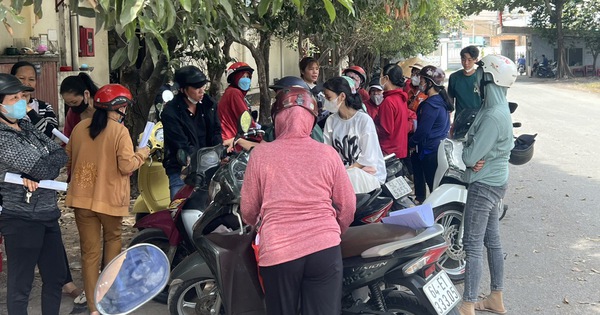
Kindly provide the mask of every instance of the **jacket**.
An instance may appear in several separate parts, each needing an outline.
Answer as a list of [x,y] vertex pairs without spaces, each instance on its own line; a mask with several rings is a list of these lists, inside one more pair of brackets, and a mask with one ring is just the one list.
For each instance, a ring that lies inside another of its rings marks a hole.
[[[463,160],[467,168],[464,177],[466,183],[480,182],[492,186],[501,186],[507,183],[509,171],[508,164],[509,156],[514,144],[512,129],[512,121],[506,96],[507,88],[498,86],[490,82],[484,87],[485,97],[484,103],[482,108],[478,113],[474,121],[467,134],[467,139],[463,151]],[[483,168],[477,172],[473,172],[472,168],[480,159],[485,161]]]
[[345,168],[337,153],[331,146],[317,142],[309,137],[315,118],[306,110],[296,105],[279,113],[275,118],[277,138],[272,142],[264,142],[253,148],[245,174],[241,194],[241,214],[246,223],[255,226],[260,222],[259,266],[271,266],[294,260],[340,244],[342,234],[353,220],[356,204],[356,198]]
[[409,147],[416,147],[421,160],[427,155],[437,152],[440,142],[447,137],[450,127],[450,121],[449,114],[446,103],[441,95],[437,94],[428,98],[418,107],[417,114],[418,125],[416,130],[409,142]]
[[147,157],[133,151],[133,144],[127,128],[121,124],[109,119],[106,127],[94,140],[89,136],[89,129],[92,119],[87,118],[80,122],[74,129],[66,148],[69,159],[68,167],[71,171],[71,178],[65,202],[66,206],[91,210],[95,212],[113,216],[129,216],[130,194],[130,173],[138,169],[144,162]]
[[384,92],[384,101],[380,104],[378,114],[375,120],[379,141],[384,155],[395,153],[397,158],[403,158],[407,157],[408,151],[408,133],[413,129],[413,119],[410,114],[406,103],[407,99],[407,95],[401,88]]
[[165,157],[163,162],[167,175],[180,174],[181,170],[181,166],[177,161],[177,150],[182,149],[191,155],[201,148],[216,145],[222,143],[221,134],[221,125],[217,115],[217,108],[216,104],[212,98],[205,94],[200,104],[197,105],[196,114],[192,115],[188,110],[188,106],[184,99],[183,94],[178,94],[178,96],[167,104],[161,115],[163,124],[165,151]]
[[[218,104],[218,116],[221,123],[221,136],[223,140],[234,138],[238,132],[239,119],[243,112],[250,110],[249,105],[245,98],[246,93],[238,88],[233,86],[227,87]],[[253,121],[250,128],[255,128],[257,124]]]
[[[0,177],[8,172],[25,175],[38,180],[52,180],[56,178],[67,161],[67,156],[62,148],[56,143],[47,137],[28,121],[20,120],[19,125],[22,130],[18,131],[0,122]],[[60,216],[60,211],[57,205],[56,191],[40,188],[33,192],[29,203],[24,202],[26,191],[22,185],[1,182],[0,187],[0,219],[8,217],[14,217],[27,220],[42,221],[57,220]]]

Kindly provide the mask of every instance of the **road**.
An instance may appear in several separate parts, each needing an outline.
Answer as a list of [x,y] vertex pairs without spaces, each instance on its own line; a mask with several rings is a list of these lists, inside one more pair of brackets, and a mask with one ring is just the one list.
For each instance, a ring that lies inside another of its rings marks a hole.
[[[600,160],[600,95],[570,90],[552,80],[532,79],[521,77],[508,92],[508,99],[519,103],[519,107],[513,115],[513,120],[522,122],[522,127],[515,130],[515,134],[528,133],[538,133],[534,158],[530,163],[522,166],[511,166],[511,178],[505,202],[510,206],[507,216],[501,223],[502,240],[506,254],[505,280],[505,303],[510,314],[583,314],[587,315],[600,314],[600,202],[600,168],[594,163]],[[166,306],[150,302],[134,313],[149,315],[167,314]],[[39,315],[39,296],[32,296],[30,314]],[[72,301],[65,296],[60,314],[68,314],[72,309]],[[482,283],[481,292],[486,294],[488,284]],[[0,297],[0,310],[4,307],[4,297]]]

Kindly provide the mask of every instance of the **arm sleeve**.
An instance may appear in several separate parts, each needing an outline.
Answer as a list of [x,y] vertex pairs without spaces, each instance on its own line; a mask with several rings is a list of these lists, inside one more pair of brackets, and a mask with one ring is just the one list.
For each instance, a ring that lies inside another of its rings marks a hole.
[[65,124],[63,132],[66,137],[70,138],[72,132],[75,126],[80,120],[77,114],[76,114],[72,111],[69,109],[65,119]]
[[414,147],[421,144],[425,141],[427,137],[430,133],[436,118],[435,112],[426,102],[421,105],[420,110],[421,116],[418,121],[417,129],[411,138],[409,144],[410,147]]
[[396,122],[394,121],[395,115],[392,103],[388,104],[384,104],[387,106],[381,106],[378,115],[379,121],[379,125],[377,129],[378,134],[390,137],[389,136],[395,133],[396,127]]
[[[183,131],[181,123],[177,118],[174,111],[172,109],[167,111],[162,115],[163,129],[165,141],[169,142],[172,145],[174,145],[173,151],[177,152],[177,150],[182,149],[186,151],[190,155],[194,152],[194,148],[190,147],[189,143],[191,143]],[[172,103],[167,106],[177,106]]]
[[489,153],[496,143],[495,139],[498,139],[499,133],[498,127],[496,123],[490,119],[483,119],[479,125],[479,127],[473,136],[469,138],[463,150],[463,161],[467,167],[472,167]]
[[214,145],[221,144],[223,141],[222,136],[221,123],[218,114],[217,110],[215,107],[213,120],[214,122],[214,126],[211,126],[215,129],[214,130],[212,137],[212,145]]
[[133,147],[133,143],[125,128],[118,133],[117,148],[117,162],[118,168],[122,175],[126,175],[138,169],[144,162],[145,158],[142,154],[134,152]]
[[323,143],[328,144],[326,145],[332,146],[332,140],[333,142],[332,135],[332,119],[334,118],[329,118],[332,116],[328,117],[324,126],[323,135]]
[[51,138],[53,137],[52,130],[58,127],[58,122],[55,114],[51,105],[41,101],[37,102],[41,105],[39,106],[44,106],[44,115],[43,117],[34,111],[36,110],[30,110],[27,114],[31,121],[39,131],[43,132],[47,137]]
[[333,205],[337,212],[337,221],[340,227],[342,235],[346,231],[354,219],[354,214],[356,210],[356,196],[346,170],[340,159],[334,159],[334,178],[332,192],[332,199]]
[[255,227],[258,223],[262,202],[262,190],[260,186],[260,180],[258,172],[260,166],[258,165],[259,159],[256,158],[258,152],[253,152],[254,157],[249,160],[244,177],[244,181],[241,192],[240,210],[244,222]]
[[360,152],[358,157],[357,162],[363,166],[368,166],[376,168],[379,163],[378,159],[383,153],[376,154],[381,151],[375,127],[373,122],[369,119],[365,119],[363,123],[363,127],[359,139],[359,144]]

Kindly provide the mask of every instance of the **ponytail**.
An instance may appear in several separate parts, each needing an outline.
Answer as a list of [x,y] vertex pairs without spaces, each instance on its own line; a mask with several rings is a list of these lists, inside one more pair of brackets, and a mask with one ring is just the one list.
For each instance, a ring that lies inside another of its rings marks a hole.
[[455,109],[454,105],[446,90],[444,86],[436,86],[434,85],[433,87],[442,97],[446,104],[446,108],[449,112],[453,112]]
[[90,137],[94,140],[106,127],[108,123],[108,113],[106,110],[98,109],[94,112],[93,116],[92,121],[89,127],[89,131]]
[[60,94],[68,93],[72,93],[79,96],[83,96],[85,91],[88,90],[92,99],[98,90],[97,86],[88,74],[82,72],[75,76],[69,76],[64,79],[61,83],[59,91]]

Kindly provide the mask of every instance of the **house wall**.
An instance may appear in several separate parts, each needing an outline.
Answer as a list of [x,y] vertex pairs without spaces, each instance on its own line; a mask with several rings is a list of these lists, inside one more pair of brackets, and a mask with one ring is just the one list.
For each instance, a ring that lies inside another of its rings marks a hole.
[[[556,57],[555,53],[556,45],[550,44],[547,39],[543,38],[538,35],[534,34],[529,37],[531,42],[531,46],[529,51],[529,55],[532,61],[535,58],[541,61],[541,55],[545,54],[548,59],[554,61]],[[565,40],[565,48],[574,51],[573,49],[581,49],[582,53],[582,57],[580,62],[576,62],[579,58],[572,57],[569,61],[569,66],[574,67],[585,65],[592,65],[593,61],[593,57],[590,50],[585,47],[585,42],[581,39],[566,37]]]

